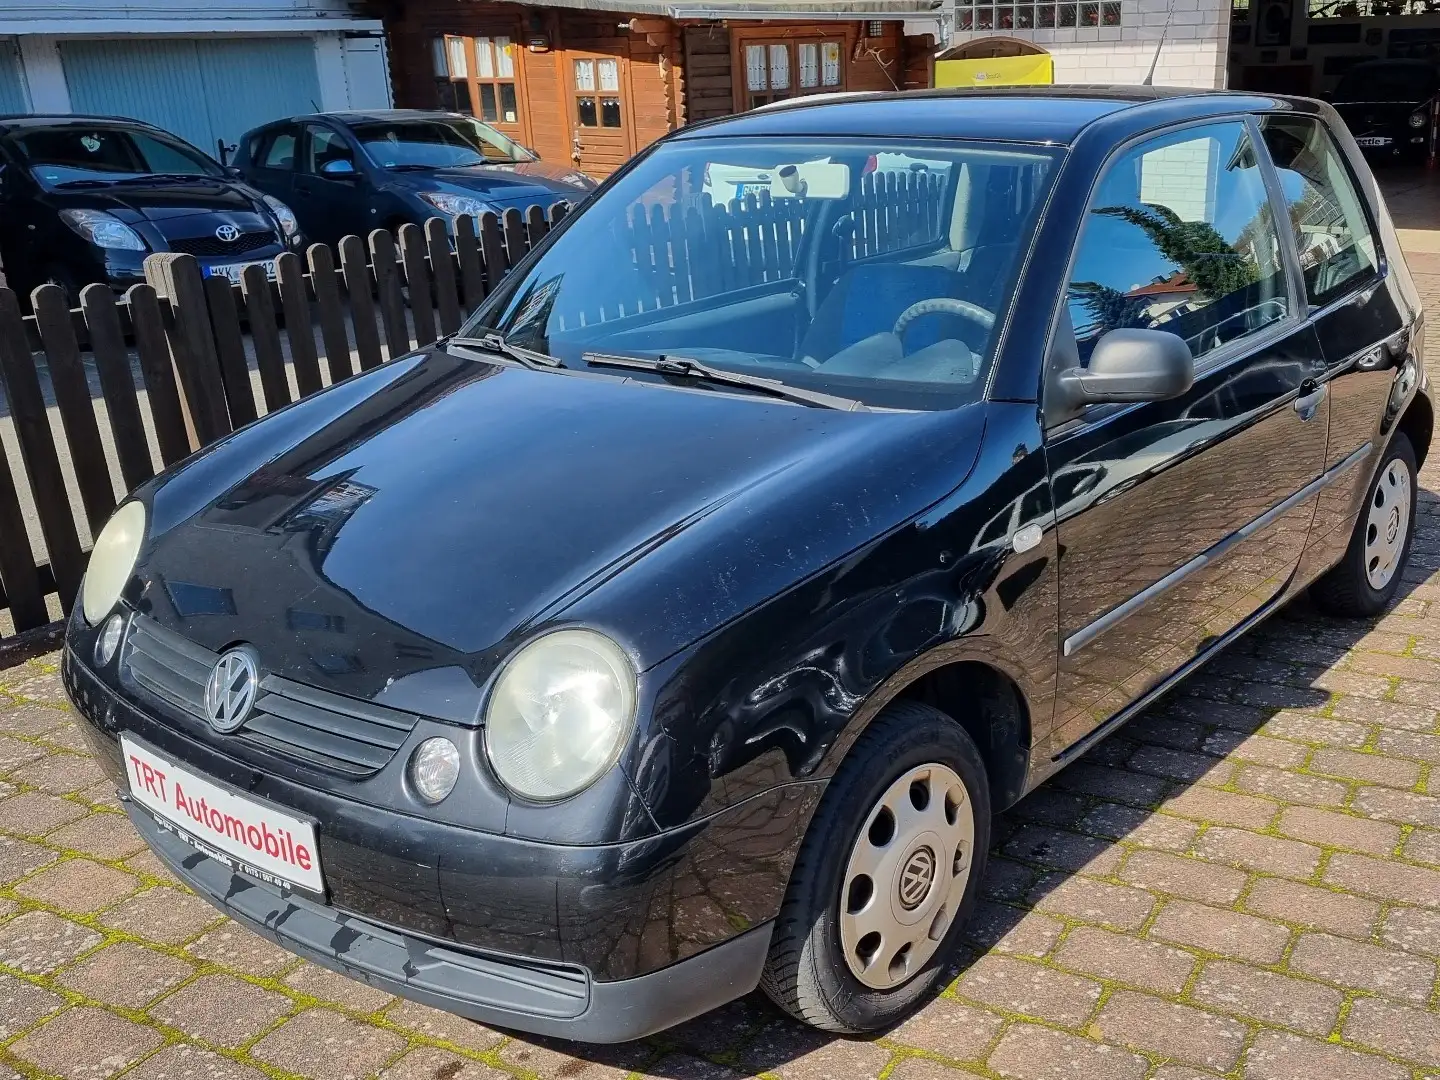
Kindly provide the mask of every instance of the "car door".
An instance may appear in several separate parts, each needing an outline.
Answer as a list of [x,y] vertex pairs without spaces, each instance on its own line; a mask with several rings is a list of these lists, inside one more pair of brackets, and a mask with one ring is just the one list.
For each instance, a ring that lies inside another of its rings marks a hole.
[[[1114,153],[1093,193],[1074,255],[1054,348],[1054,368],[1085,363],[1099,338],[1111,329],[1144,327],[1176,333],[1190,343],[1197,374],[1191,390],[1166,402],[1091,407],[1080,415],[1049,417],[1046,450],[1057,509],[1061,657],[1052,752],[1058,755],[1277,598],[1299,564],[1324,458],[1328,418],[1322,353],[1298,296],[1287,235],[1276,231],[1275,178],[1257,150],[1258,131],[1249,120],[1235,118],[1190,125],[1141,139]],[[1081,464],[1096,467],[1079,485],[1068,482]]]
[[[289,205],[292,201],[294,173],[300,149],[300,127],[295,124],[286,124],[267,129],[258,136],[256,144],[249,154],[249,160],[243,168],[246,181],[262,191]],[[300,223],[303,231],[305,223],[302,218]]]
[[1304,299],[1312,314],[1326,362],[1324,380],[1330,391],[1331,419],[1325,468],[1337,478],[1321,492],[1306,558],[1306,571],[1320,571],[1339,559],[1348,543],[1354,516],[1384,442],[1380,426],[1396,384],[1419,374],[1406,359],[1412,355],[1407,316],[1397,307],[1377,229],[1357,177],[1335,137],[1321,119],[1285,113],[1261,116],[1259,128],[1279,179],[1302,271]]
[[[346,235],[364,236],[371,227],[368,221],[368,186],[358,167],[354,150],[345,136],[339,131],[326,125],[306,124],[299,165],[295,175],[294,191],[296,211],[315,223],[313,230],[306,229],[308,240],[334,246]],[[341,173],[326,171],[348,167],[349,171]]]

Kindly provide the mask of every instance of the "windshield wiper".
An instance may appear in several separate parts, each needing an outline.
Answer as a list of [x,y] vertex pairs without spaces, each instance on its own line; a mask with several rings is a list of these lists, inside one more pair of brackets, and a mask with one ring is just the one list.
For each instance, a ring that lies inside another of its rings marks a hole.
[[760,393],[806,405],[846,411],[869,411],[861,401],[793,386],[779,380],[712,367],[692,359],[668,356],[649,358],[590,352],[582,355],[582,359],[591,366],[626,368],[652,371],[667,375],[703,380],[711,383],[753,389]]
[[542,352],[525,348],[509,342],[500,333],[489,333],[477,338],[454,336],[440,339],[436,344],[447,349],[453,346],[478,350],[507,357],[527,367],[535,369],[559,369],[567,366],[559,359]]
[[119,181],[111,180],[87,179],[78,179],[74,180],[61,182],[54,185],[55,189],[68,189],[87,188],[108,187]]

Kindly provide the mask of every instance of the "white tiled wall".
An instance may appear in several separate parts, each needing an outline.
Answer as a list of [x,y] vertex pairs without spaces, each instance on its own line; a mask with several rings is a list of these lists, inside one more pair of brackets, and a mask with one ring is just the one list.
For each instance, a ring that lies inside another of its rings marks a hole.
[[1019,31],[955,33],[951,45],[997,36],[1030,41],[1054,56],[1056,83],[1141,83],[1149,70],[1170,7],[1169,25],[1155,70],[1154,85],[1224,87],[1229,31],[1229,5],[1209,0],[1122,0],[1121,26]]

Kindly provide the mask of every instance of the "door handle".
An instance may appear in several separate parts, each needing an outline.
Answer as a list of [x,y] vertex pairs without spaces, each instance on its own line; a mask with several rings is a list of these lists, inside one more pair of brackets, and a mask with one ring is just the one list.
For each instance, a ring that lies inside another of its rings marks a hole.
[[1328,385],[1316,385],[1312,380],[1307,380],[1301,384],[1301,395],[1294,400],[1293,407],[1296,412],[1301,418],[1302,422],[1311,420],[1315,415],[1328,392]]

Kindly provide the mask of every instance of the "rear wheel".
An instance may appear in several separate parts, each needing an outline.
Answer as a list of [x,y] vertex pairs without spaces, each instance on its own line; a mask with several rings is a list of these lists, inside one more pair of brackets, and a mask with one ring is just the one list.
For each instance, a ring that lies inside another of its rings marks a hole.
[[890,705],[859,738],[830,784],[803,843],[773,935],[762,987],[775,1003],[802,1022],[842,1034],[874,1031],[895,1023],[928,996],[952,958],[961,927],[969,917],[983,872],[990,833],[990,809],[985,768],[971,739],[955,721],[930,706],[905,701]]
[[1332,614],[1350,617],[1370,616],[1381,612],[1398,590],[1404,566],[1408,560],[1414,526],[1417,467],[1413,447],[1404,432],[1395,433],[1370,488],[1343,560],[1312,586],[1312,596],[1319,607]]

